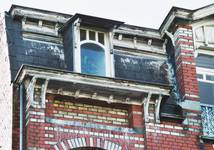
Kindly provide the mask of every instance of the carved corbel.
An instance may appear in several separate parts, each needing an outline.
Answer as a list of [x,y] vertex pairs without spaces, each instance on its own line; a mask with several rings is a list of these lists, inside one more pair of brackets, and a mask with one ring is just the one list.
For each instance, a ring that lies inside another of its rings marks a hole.
[[50,80],[44,80],[46,81],[42,84],[41,91],[41,107],[43,108],[47,107],[45,105],[46,98],[46,94],[49,81]]
[[35,76],[31,79],[31,80],[28,86],[26,87],[27,99],[29,99],[29,103],[32,107],[34,104],[34,91],[37,79]]
[[145,122],[149,122],[149,105],[152,94],[150,91],[147,96],[148,97],[145,97],[143,101],[144,107],[144,112]]
[[160,123],[160,107],[162,99],[162,95],[159,95],[158,99],[156,99],[155,104],[155,119],[156,123]]

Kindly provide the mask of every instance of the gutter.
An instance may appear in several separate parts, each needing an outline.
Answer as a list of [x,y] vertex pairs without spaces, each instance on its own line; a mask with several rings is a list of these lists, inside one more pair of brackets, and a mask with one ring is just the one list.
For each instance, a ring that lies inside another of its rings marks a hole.
[[20,141],[19,146],[19,150],[24,150],[23,143],[24,143],[23,140],[24,142],[23,133],[23,87],[22,83],[19,87],[19,91],[20,103],[20,131],[19,140],[20,138],[19,143]]

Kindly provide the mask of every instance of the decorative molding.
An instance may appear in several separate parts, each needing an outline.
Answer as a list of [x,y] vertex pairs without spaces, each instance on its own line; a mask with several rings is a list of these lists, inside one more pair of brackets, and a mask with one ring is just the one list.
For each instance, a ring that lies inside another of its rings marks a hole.
[[149,107],[150,101],[152,94],[150,91],[147,96],[148,97],[145,97],[143,101],[144,107],[144,112],[145,122],[149,122]]
[[73,121],[63,120],[47,117],[45,118],[45,122],[59,125],[66,126],[66,125],[71,126],[86,128],[94,128],[102,130],[107,130],[120,132],[124,133],[137,134],[137,132],[132,128],[121,127],[106,125],[99,124],[87,122],[85,123],[77,121]]
[[156,123],[160,123],[160,107],[162,99],[162,95],[159,95],[158,99],[156,99],[155,104],[155,119]]
[[101,148],[107,150],[122,150],[122,146],[118,143],[113,142],[108,140],[104,140],[100,138],[92,137],[84,137],[80,138],[75,138],[67,139],[57,143],[58,144],[54,145],[55,150],[59,150],[60,148],[58,147],[62,147],[63,149],[64,150],[77,148],[92,147],[97,148]]

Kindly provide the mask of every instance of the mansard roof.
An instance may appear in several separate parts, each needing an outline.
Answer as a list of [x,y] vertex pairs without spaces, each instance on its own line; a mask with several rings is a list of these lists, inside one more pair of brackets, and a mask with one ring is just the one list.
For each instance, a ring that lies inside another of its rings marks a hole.
[[50,11],[26,7],[16,5],[12,5],[9,11],[10,14],[14,17],[31,17],[37,19],[41,19],[62,23],[66,26],[71,22],[77,19],[77,18],[81,18],[81,21],[86,24],[95,25],[99,27],[110,28],[115,27],[113,26],[119,27],[116,31],[120,33],[131,34],[137,36],[146,36],[154,38],[160,39],[165,35],[165,31],[170,29],[171,25],[173,25],[176,20],[176,19],[180,19],[185,20],[190,22],[204,18],[214,15],[214,3],[209,5],[193,10],[177,7],[172,7],[168,14],[163,21],[159,29],[155,29],[136,26],[132,25],[124,24],[124,22],[92,16],[77,13],[77,14],[73,15],[69,15],[67,14]]

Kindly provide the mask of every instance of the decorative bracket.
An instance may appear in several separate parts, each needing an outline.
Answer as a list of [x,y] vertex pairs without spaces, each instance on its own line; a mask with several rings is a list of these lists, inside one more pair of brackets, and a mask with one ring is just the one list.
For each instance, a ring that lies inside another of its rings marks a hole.
[[161,106],[162,95],[160,94],[158,98],[155,102],[155,119],[156,123],[160,123],[160,104]]
[[49,81],[50,80],[46,79],[45,80],[41,86],[41,90],[40,97],[41,101],[39,102],[37,102],[34,100],[35,90],[36,83],[38,78],[35,75],[31,80],[27,86],[26,84],[26,92],[27,98],[29,102],[29,106],[37,107],[35,106],[40,105],[42,105],[38,107],[45,108],[46,94]]
[[147,97],[145,97],[143,101],[144,107],[144,112],[145,122],[149,122],[149,105],[152,94],[153,93],[149,92]]
[[34,93],[35,85],[37,80],[38,79],[34,76],[30,82],[26,90],[27,96],[28,99],[29,97],[29,104],[33,106],[34,104]]
[[44,108],[45,108],[46,94],[47,88],[49,81],[50,80],[44,80],[46,81],[42,84],[41,91],[41,107]]

